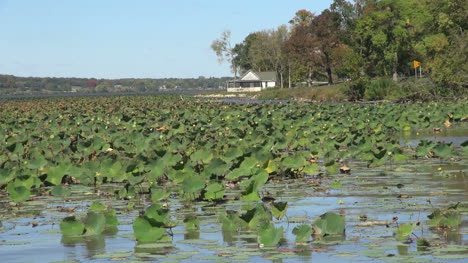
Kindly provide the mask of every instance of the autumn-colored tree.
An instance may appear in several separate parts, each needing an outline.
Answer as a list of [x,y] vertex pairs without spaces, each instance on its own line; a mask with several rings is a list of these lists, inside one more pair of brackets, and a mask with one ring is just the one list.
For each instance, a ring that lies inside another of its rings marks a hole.
[[331,11],[327,9],[323,11],[320,15],[314,18],[309,26],[312,37],[312,41],[317,54],[319,59],[318,63],[323,67],[327,75],[328,81],[329,84],[333,84],[332,66],[333,62],[333,50],[337,48],[341,43],[339,35],[339,31],[337,26],[336,19]]
[[88,87],[93,88],[95,88],[97,86],[97,82],[94,80],[89,80],[87,84],[88,84]]
[[302,9],[295,13],[295,15],[289,22],[293,27],[300,26],[305,26],[309,25],[314,17],[314,14],[308,10]]
[[310,33],[308,25],[299,25],[295,27],[295,28],[290,38],[285,42],[283,47],[284,53],[288,59],[289,65],[291,69],[292,79],[296,82],[306,80],[309,86],[311,85],[314,72],[317,72],[317,67],[316,63],[317,59],[317,51],[314,45],[313,39]]

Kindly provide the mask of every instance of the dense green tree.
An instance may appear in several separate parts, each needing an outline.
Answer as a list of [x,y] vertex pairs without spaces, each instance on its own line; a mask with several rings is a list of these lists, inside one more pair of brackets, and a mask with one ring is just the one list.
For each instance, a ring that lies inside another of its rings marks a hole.
[[284,74],[287,68],[287,62],[286,57],[283,51],[283,46],[288,38],[288,31],[287,26],[283,25],[274,30],[264,30],[256,33],[256,37],[252,42],[249,51],[249,56],[252,61],[253,68],[259,71],[275,71],[279,77],[279,83],[282,88],[284,85]]
[[256,37],[256,33],[251,33],[246,37],[242,43],[239,43],[234,46],[233,51],[234,55],[233,62],[237,67],[239,67],[242,72],[252,69],[253,65],[252,59],[249,55],[251,45],[255,41]]
[[[468,56],[466,34],[468,23],[468,0],[334,0],[329,8],[317,16],[305,9],[298,10],[295,15],[289,22],[290,30],[265,30],[249,34],[244,41],[234,47],[232,64],[243,70],[252,69],[259,71],[273,70],[277,72],[281,83],[284,83],[283,75],[288,75],[289,83],[293,82],[297,83],[306,81],[310,85],[313,80],[327,79],[329,84],[333,83],[335,77],[357,79],[363,78],[392,77],[396,82],[399,76],[413,76],[413,60],[422,62],[424,73],[440,85],[466,89],[468,83]],[[227,47],[226,42],[220,41],[219,47]]]
[[414,45],[419,33],[418,26],[425,18],[429,18],[425,13],[420,0],[384,0],[380,1],[367,3],[364,9],[364,13],[357,21],[355,32],[359,48],[359,52],[365,59],[366,64],[365,67],[366,73],[371,76],[379,76],[392,75],[394,80],[398,80],[398,72],[408,72],[410,68],[410,63],[414,58]]
[[466,88],[468,85],[468,59],[467,36],[466,31],[468,27],[468,0],[425,0],[425,9],[430,15],[430,19],[420,26],[424,34],[416,47],[422,59],[423,63],[431,73],[432,79],[441,84],[455,88]]

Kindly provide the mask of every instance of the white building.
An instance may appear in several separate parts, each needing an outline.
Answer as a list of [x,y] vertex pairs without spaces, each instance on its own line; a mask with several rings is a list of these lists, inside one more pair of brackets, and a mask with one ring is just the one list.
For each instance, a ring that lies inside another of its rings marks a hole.
[[242,75],[240,79],[227,81],[227,92],[254,92],[263,90],[267,88],[272,88],[276,86],[276,72],[255,72],[250,70]]

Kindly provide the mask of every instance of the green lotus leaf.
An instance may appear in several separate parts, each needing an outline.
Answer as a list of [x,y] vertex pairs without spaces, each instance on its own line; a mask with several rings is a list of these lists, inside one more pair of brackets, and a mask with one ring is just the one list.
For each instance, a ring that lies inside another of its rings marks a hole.
[[262,225],[258,231],[258,243],[266,247],[272,247],[277,245],[281,240],[283,236],[283,227],[275,228],[274,224],[270,223],[271,224]]
[[134,222],[133,223],[133,228],[135,237],[138,242],[146,243],[155,242],[159,240],[164,236],[165,232],[164,228],[154,226],[149,222],[148,218],[144,216],[139,216],[141,217],[136,218]]
[[252,157],[246,157],[242,162],[239,167],[239,169],[241,169],[245,170],[255,168],[259,163],[259,162],[256,158]]
[[71,191],[68,187],[60,186],[62,185],[57,185],[53,187],[52,186],[51,193],[54,196],[69,196],[71,195]]
[[163,227],[164,226],[168,225],[170,222],[170,213],[169,209],[165,208],[158,204],[152,204],[151,206],[147,208],[144,215],[146,216],[147,220],[149,220],[153,226]]
[[204,190],[204,199],[209,201],[211,200],[215,200],[223,198],[225,192],[225,188],[222,184],[218,183],[209,183]]
[[276,162],[277,161],[271,160],[267,160],[263,166],[263,169],[270,174],[276,172],[279,168],[279,167]]
[[107,177],[113,181],[116,182],[121,182],[125,180],[127,176],[126,168],[124,168],[124,164],[120,161],[116,161],[112,163],[105,163],[103,168],[102,169],[102,175]]
[[222,158],[225,162],[229,162],[243,155],[243,151],[238,147],[230,147],[225,153],[225,154],[221,156],[221,160]]
[[213,159],[208,165],[205,169],[205,171],[209,174],[220,176],[226,174],[229,170],[231,166],[230,163],[226,163],[220,159]]
[[107,211],[107,206],[106,206],[99,202],[93,202],[90,206],[88,210],[88,211],[93,212],[100,213],[98,212],[103,212]]
[[273,215],[276,219],[281,220],[286,214],[287,209],[288,207],[288,203],[286,202],[273,202],[271,205],[271,211]]
[[195,152],[190,156],[191,160],[195,162],[207,164],[212,160],[213,156],[213,152],[207,149],[201,149]]
[[301,168],[306,165],[306,160],[302,154],[295,154],[297,155],[289,156],[283,159],[281,165],[286,168],[294,169],[298,169]]
[[69,169],[69,165],[63,163],[59,165],[60,166],[46,168],[46,172],[47,176],[46,181],[54,185],[60,185],[62,182],[63,177],[67,174]]
[[227,212],[226,210],[226,215],[221,215],[219,218],[220,223],[221,221],[223,231],[232,232],[236,231],[242,228],[244,229],[248,227],[247,223],[239,217],[238,213],[234,211],[228,210]]
[[14,182],[10,182],[7,186],[7,191],[9,195],[9,198],[14,202],[19,202],[17,203],[23,202],[29,199],[30,195],[30,190],[27,188],[23,186],[15,186]]
[[397,153],[393,155],[393,158],[395,162],[399,163],[407,161],[409,158],[409,157],[405,155],[400,153]]
[[86,231],[85,234],[88,235],[98,235],[102,233],[105,229],[106,223],[106,219],[104,214],[103,213],[89,212],[88,213],[83,222],[85,226]]
[[108,229],[117,228],[119,222],[116,215],[116,211],[112,209],[112,210],[104,212],[105,220],[105,228]]
[[187,215],[184,219],[183,221],[185,225],[185,229],[188,230],[198,230],[200,226],[200,222],[198,218],[194,215]]
[[246,202],[255,202],[260,200],[261,199],[258,193],[258,191],[262,185],[263,186],[267,181],[269,176],[267,172],[266,171],[262,169],[260,172],[254,175],[248,180],[242,183],[247,186],[245,189],[241,194],[242,200]]
[[152,188],[151,189],[151,198],[153,202],[157,202],[158,201],[167,199],[170,195],[171,193],[169,192],[167,192],[163,189],[161,189],[154,187]]
[[453,146],[451,145],[440,143],[433,148],[432,149],[432,150],[436,155],[437,156],[443,159],[446,159],[453,155]]
[[193,176],[186,178],[182,183],[182,189],[184,193],[196,193],[201,191],[205,186],[205,181],[202,177],[198,176]]
[[296,234],[296,243],[303,243],[308,242],[313,232],[313,230],[311,226],[309,225],[299,225],[294,228],[292,232],[295,236]]
[[416,224],[412,223],[406,223],[408,224],[403,224],[399,225],[397,230],[396,237],[397,235],[397,240],[402,241],[407,240],[411,234],[412,234],[414,229],[416,226]]
[[[8,184],[11,181],[15,178],[15,171],[11,170],[4,169],[0,169],[0,186]],[[2,163],[1,161],[0,163]]]
[[252,175],[251,174],[251,168],[247,168],[243,167],[245,168],[237,168],[231,171],[225,178],[229,180],[236,180],[240,177],[244,177]]
[[272,219],[272,215],[270,211],[262,204],[257,204],[255,207],[247,211],[242,215],[239,217],[246,223],[247,223],[248,228],[254,230],[258,228],[259,226],[270,223]]
[[426,140],[421,140],[416,148],[416,155],[420,157],[424,157],[425,156],[434,148],[435,144],[434,142]]
[[164,175],[166,168],[162,160],[160,158],[159,160],[152,163],[147,166],[147,169],[150,170],[148,174],[148,176],[150,179],[150,181],[155,182]]
[[312,175],[317,174],[320,170],[318,164],[314,163],[313,164],[309,164],[305,166],[304,167],[302,171],[308,175]]
[[343,235],[345,232],[345,217],[331,212],[326,212],[328,213],[322,214],[317,220],[316,219],[312,225],[314,234],[316,236],[339,235]]
[[428,214],[429,221],[429,225],[433,227],[437,227],[445,229],[445,228],[454,229],[458,228],[462,222],[462,218],[459,212],[455,209],[435,209],[429,216]]
[[45,160],[42,156],[28,161],[27,168],[32,169],[38,169],[44,167],[48,164],[47,160]]
[[60,227],[61,231],[64,236],[79,236],[83,234],[85,230],[85,225],[80,221],[75,218],[75,216],[71,216],[63,219],[61,223],[60,222]]

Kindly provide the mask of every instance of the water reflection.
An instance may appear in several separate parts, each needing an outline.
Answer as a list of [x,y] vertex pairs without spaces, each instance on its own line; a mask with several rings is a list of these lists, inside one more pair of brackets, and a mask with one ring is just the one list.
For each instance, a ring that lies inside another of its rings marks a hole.
[[459,230],[457,231],[450,231],[448,232],[446,237],[449,244],[463,245],[463,235]]
[[188,230],[184,235],[184,239],[187,240],[200,239],[200,231],[198,230]]
[[224,230],[222,231],[223,241],[226,243],[230,246],[234,245],[235,242],[236,244],[237,239],[237,235],[238,235],[237,231],[226,231]]
[[75,249],[84,247],[86,250],[86,257],[88,258],[92,257],[96,255],[105,253],[106,245],[106,238],[115,236],[118,231],[118,227],[113,227],[105,230],[102,235],[84,236],[62,236],[61,242],[64,247],[69,248],[75,248]]
[[407,256],[409,252],[409,246],[405,245],[398,245],[397,248],[398,254],[401,256]]
[[408,144],[411,146],[417,146],[421,140],[436,141],[442,141],[446,143],[452,143],[456,146],[459,146],[468,139],[468,128],[464,127],[456,127],[458,128],[443,129],[442,128],[440,132],[436,132],[432,129],[428,129],[416,132],[414,131],[409,131],[405,132],[400,135],[401,140],[400,141],[401,144]]
[[304,259],[305,262],[311,262],[312,258],[312,250],[310,246],[306,245],[297,245],[297,247],[296,247],[299,251],[295,253],[299,256]]
[[81,245],[85,244],[84,248],[86,249],[86,257],[88,258],[92,257],[96,255],[105,253],[106,242],[105,241],[105,236],[103,235],[94,235],[96,236],[75,237],[71,237],[63,236],[61,240],[61,244],[62,243],[64,247],[71,248],[77,248],[84,247]]

